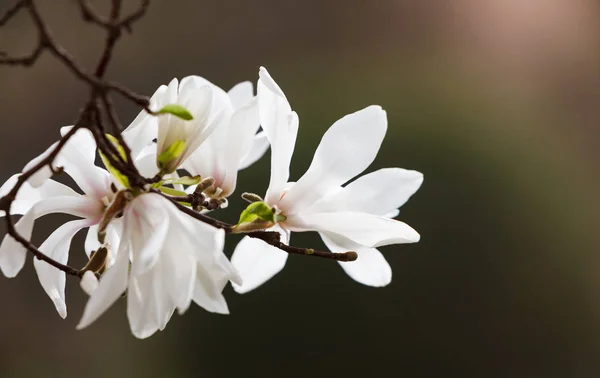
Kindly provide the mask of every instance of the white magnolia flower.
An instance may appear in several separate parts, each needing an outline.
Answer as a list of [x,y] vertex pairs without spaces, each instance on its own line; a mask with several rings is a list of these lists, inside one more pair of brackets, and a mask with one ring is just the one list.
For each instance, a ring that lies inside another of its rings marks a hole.
[[97,287],[92,283],[86,282],[85,287],[93,291],[77,329],[84,328],[93,322],[127,290],[127,313],[132,333],[139,338],[145,338],[164,328],[177,307],[180,313],[186,310],[192,301],[211,312],[226,314],[229,310],[221,291],[229,280],[241,283],[238,275],[223,253],[224,231],[198,221],[178,211],[172,203],[157,193],[146,193],[138,196],[129,203],[124,212],[122,237],[116,263],[104,273]]
[[156,116],[149,115],[146,111],[142,111],[127,129],[123,133],[124,139],[132,149],[133,159],[150,142],[155,138],[157,139],[156,148],[158,157],[175,144],[183,142],[183,150],[173,159],[167,162],[164,167],[160,167],[163,173],[170,173],[176,170],[210,135],[213,131],[223,120],[230,115],[229,100],[226,94],[216,91],[213,85],[202,79],[195,76],[188,76],[179,83],[177,79],[173,79],[168,86],[161,86],[152,97],[150,107],[157,111],[168,105],[179,105],[185,108],[193,116],[193,120],[186,120],[171,114],[164,114]]
[[[295,183],[288,182],[289,168],[298,129],[298,117],[292,110],[284,94],[265,69],[261,67],[258,88],[259,111],[261,124],[271,144],[271,176],[265,202],[286,219],[272,228],[282,234],[284,242],[289,242],[290,231],[318,231],[329,249],[335,252],[354,250],[359,256],[357,261],[340,263],[346,272],[357,281],[372,286],[383,286],[391,281],[391,269],[376,247],[392,244],[418,242],[419,234],[405,223],[389,218],[397,215],[397,209],[419,188],[423,176],[418,172],[399,169],[383,169],[364,176],[342,188],[341,186],[363,172],[374,161],[387,129],[386,113],[378,106],[371,106],[342,118],[333,124],[322,138],[310,166],[303,176]],[[282,269],[287,259],[286,253],[259,240],[246,237],[238,244],[231,260],[244,280],[244,285],[233,285],[237,292],[243,293],[258,287]]]
[[[223,122],[216,128],[208,139],[203,143],[202,148],[197,149],[181,166],[191,174],[215,178],[215,184],[208,190],[215,198],[226,198],[235,191],[238,170],[246,168],[262,157],[268,148],[268,140],[264,132],[258,133],[259,125],[258,112],[256,98],[253,94],[253,88],[250,82],[239,83],[226,93],[220,88],[201,78],[195,77],[198,81],[202,80],[214,87],[214,91],[219,92],[221,97],[228,96],[227,112],[228,116],[224,117]],[[188,190],[194,190],[193,186]]]
[[[49,257],[63,264],[67,263],[70,244],[73,237],[80,229],[89,228],[84,249],[88,255],[99,246],[97,239],[98,224],[103,216],[106,206],[112,201],[114,193],[111,189],[112,179],[108,172],[94,164],[96,146],[90,131],[80,129],[72,136],[58,155],[56,166],[63,166],[65,172],[71,176],[84,194],[79,194],[67,186],[50,179],[47,173],[38,176],[36,183],[37,188],[31,185],[29,180],[23,185],[11,209],[11,214],[24,214],[15,225],[15,229],[26,239],[31,239],[35,219],[51,213],[63,213],[76,216],[83,219],[67,222],[55,230],[38,249]],[[60,316],[65,318],[67,314],[65,299],[65,273],[34,257],[34,266],[42,286],[53,302]],[[9,235],[5,235],[0,248],[0,269],[6,277],[15,277],[23,267],[28,253],[26,249]],[[107,240],[113,245],[118,246],[118,234],[114,224],[107,229]],[[18,175],[13,175],[0,189],[0,195],[6,194],[16,183]],[[65,127],[60,130],[63,136],[71,127]]]

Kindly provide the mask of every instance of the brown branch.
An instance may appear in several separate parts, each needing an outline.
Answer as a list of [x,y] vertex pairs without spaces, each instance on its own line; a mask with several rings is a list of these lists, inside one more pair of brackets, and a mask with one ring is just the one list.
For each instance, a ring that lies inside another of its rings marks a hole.
[[[280,241],[280,233],[271,231],[256,231],[243,234],[244,235],[262,240],[267,243],[290,254],[296,254],[308,256],[312,256],[339,261],[344,262],[349,262],[354,261],[358,258],[358,254],[354,251],[342,252],[333,252],[317,250],[310,248],[295,247],[286,244]],[[232,234],[233,225],[218,220],[201,213],[197,212],[192,209],[185,206],[178,202],[181,198],[174,198],[164,194],[156,189],[152,191],[157,193],[168,199],[181,211],[198,220],[224,230],[228,234]]]
[[[110,20],[111,24],[103,52],[99,60],[93,76],[87,71],[59,44],[55,40],[50,30],[42,18],[34,0],[21,0],[14,4],[0,19],[0,28],[20,11],[26,7],[38,31],[38,43],[30,55],[23,57],[12,57],[0,52],[0,64],[32,66],[46,49],[60,61],[78,78],[91,86],[90,98],[72,129],[61,138],[53,150],[33,167],[20,175],[14,187],[4,196],[0,198],[0,209],[6,212],[7,233],[38,258],[68,274],[79,276],[79,271],[67,265],[59,263],[38,250],[32,243],[17,232],[11,213],[11,208],[19,190],[32,175],[48,166],[55,174],[54,162],[57,156],[70,138],[81,128],[88,128],[92,133],[99,148],[115,168],[127,175],[132,184],[141,186],[145,185],[145,180],[136,169],[131,158],[129,149],[123,141],[120,132],[120,124],[108,95],[108,91],[114,91],[151,112],[148,108],[149,98],[135,93],[119,84],[102,80],[112,56],[114,48],[123,28],[129,29],[131,24],[141,17],[149,4],[142,5],[141,15],[118,21],[123,0],[112,0]],[[115,146],[107,139],[98,102],[100,100],[117,137],[127,153],[127,159],[122,159]],[[84,7],[89,4],[81,0]],[[94,12],[86,12],[90,14],[97,14]],[[81,9],[93,9],[89,7]]]
[[0,17],[0,27],[4,26],[7,22],[11,20],[21,9],[25,7],[26,0],[21,0],[14,3],[12,7],[6,10],[4,14]]

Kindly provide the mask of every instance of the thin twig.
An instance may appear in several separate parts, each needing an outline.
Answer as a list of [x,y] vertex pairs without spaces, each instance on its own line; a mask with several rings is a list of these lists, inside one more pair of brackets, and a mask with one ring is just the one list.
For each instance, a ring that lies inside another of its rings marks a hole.
[[0,27],[4,26],[7,22],[11,20],[25,5],[26,1],[22,0],[15,2],[12,7],[6,10],[6,12],[0,18]]
[[[280,233],[269,231],[253,231],[243,235],[262,240],[267,243],[288,253],[308,256],[312,256],[339,261],[344,262],[354,261],[358,258],[358,254],[353,251],[335,253],[333,252],[316,250],[312,248],[293,247],[280,241]],[[183,205],[173,198],[155,189],[155,192],[170,200],[178,209],[194,218],[218,228],[224,229],[227,234],[232,233],[233,225],[220,221],[201,213],[195,211]]]

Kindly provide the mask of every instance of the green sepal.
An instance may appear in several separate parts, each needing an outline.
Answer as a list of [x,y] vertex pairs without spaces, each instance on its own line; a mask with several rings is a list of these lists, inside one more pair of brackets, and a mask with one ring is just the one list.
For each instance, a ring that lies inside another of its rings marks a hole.
[[158,188],[160,191],[164,193],[172,196],[183,197],[188,195],[188,193],[171,188],[163,186],[162,186]]
[[175,185],[175,184],[179,184],[188,186],[195,185],[199,184],[202,179],[203,178],[199,175],[195,176],[185,176],[177,178],[169,178],[165,179],[164,183],[167,183]]
[[185,150],[186,146],[186,142],[183,140],[177,140],[165,149],[157,158],[157,165],[160,170],[164,169],[171,161],[175,160],[181,156]]
[[[117,169],[111,165],[107,157],[99,150],[99,153],[102,161],[109,173],[118,180],[118,182],[126,188],[130,188],[129,179]],[[118,140],[113,135],[106,134],[106,138],[114,145],[117,151],[123,160],[127,161],[125,150],[120,144]],[[118,157],[113,156],[115,160]]]
[[157,114],[170,114],[187,121],[192,120],[193,118],[192,114],[185,108],[183,106],[175,104],[170,104],[166,105],[157,112]]
[[270,207],[264,202],[255,202],[247,206],[247,207],[241,214],[237,225],[244,223],[249,223],[253,222],[257,220],[261,220],[269,222],[275,222],[275,217],[274,213]]

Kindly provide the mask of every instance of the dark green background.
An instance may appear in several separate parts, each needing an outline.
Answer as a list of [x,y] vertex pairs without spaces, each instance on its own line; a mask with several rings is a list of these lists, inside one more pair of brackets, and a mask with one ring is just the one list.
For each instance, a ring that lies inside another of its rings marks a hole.
[[[297,180],[308,166],[321,135],[338,117],[376,103],[388,111],[389,131],[372,169],[393,166],[419,170],[426,176],[422,188],[402,209],[400,217],[422,234],[420,244],[381,248],[393,269],[393,282],[387,288],[368,288],[350,280],[334,262],[292,255],[285,270],[258,290],[242,296],[226,289],[231,316],[211,315],[196,307],[172,319],[165,331],[141,342],[128,331],[124,303],[119,303],[87,330],[75,331],[85,300],[75,279],[67,279],[68,319],[62,321],[39,285],[30,261],[16,280],[0,279],[0,377],[544,377],[590,377],[600,375],[600,268],[598,227],[598,174],[600,66],[600,13],[596,1],[555,0],[546,2],[460,1],[234,1],[153,1],[149,14],[119,46],[108,76],[146,95],[172,78],[196,73],[227,89],[241,80],[256,81],[259,65],[267,66],[300,116],[300,129],[290,177]],[[5,179],[57,138],[59,126],[71,124],[86,95],[86,88],[48,55],[33,69],[0,67],[0,179]],[[102,32],[80,21],[74,1],[39,1],[57,37],[85,66],[91,66],[100,52]],[[27,54],[36,36],[26,16],[21,16],[0,32],[0,49]],[[238,190],[264,193],[269,178],[267,157],[240,175]],[[49,216],[38,222],[34,239],[40,243],[66,216]],[[318,236],[295,234],[294,245],[323,247]],[[133,119],[138,109],[120,100],[119,109],[124,124]],[[71,249],[74,265],[83,263],[82,234]],[[223,218],[233,221],[243,202],[234,197]],[[107,1],[95,1],[104,10]]]

